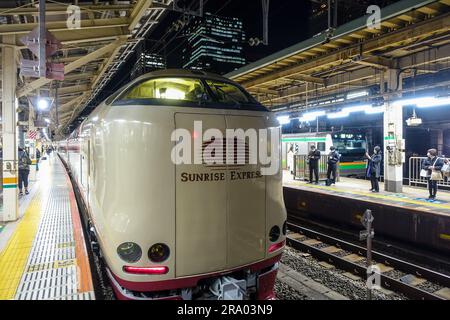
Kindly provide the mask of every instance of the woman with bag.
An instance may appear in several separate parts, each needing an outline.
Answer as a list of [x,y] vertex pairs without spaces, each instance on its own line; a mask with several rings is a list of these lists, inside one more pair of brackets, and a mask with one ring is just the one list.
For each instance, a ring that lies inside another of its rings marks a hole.
[[[442,158],[437,157],[437,149],[429,149],[427,152],[427,158],[423,161],[422,166],[422,170],[427,170],[426,174],[428,182],[429,199],[435,199],[437,191],[437,182],[443,179],[441,170],[444,163]],[[420,175],[423,176],[423,171]]]

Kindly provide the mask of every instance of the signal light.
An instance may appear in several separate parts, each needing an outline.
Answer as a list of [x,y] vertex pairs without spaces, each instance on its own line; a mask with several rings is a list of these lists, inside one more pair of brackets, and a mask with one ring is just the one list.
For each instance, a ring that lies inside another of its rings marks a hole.
[[160,275],[167,274],[169,270],[170,269],[166,266],[161,266],[145,267],[125,266],[123,268],[124,273],[125,272],[135,274],[157,275]]

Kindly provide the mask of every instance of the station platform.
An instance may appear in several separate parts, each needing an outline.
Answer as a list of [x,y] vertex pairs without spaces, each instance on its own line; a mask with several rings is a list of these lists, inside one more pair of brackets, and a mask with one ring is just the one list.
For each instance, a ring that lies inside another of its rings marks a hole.
[[284,200],[289,217],[357,234],[363,229],[361,218],[367,209],[371,210],[374,217],[373,227],[378,238],[390,240],[412,247],[420,248],[427,251],[432,251],[447,257],[450,253],[450,191],[437,190],[437,200],[428,200],[428,190],[424,188],[415,188],[404,186],[402,193],[393,193],[384,191],[384,184],[380,182],[380,193],[374,193],[370,191],[370,181],[361,179],[341,177],[339,182],[331,186],[326,186],[323,181],[318,184],[309,184],[305,181],[294,180],[291,174],[284,172],[283,179],[283,186]]
[[42,300],[65,299],[85,300],[95,299],[90,267],[80,218],[74,193],[68,176],[59,158],[54,153],[40,164],[40,169],[37,181],[30,187],[30,194],[20,197],[20,217],[18,221],[4,224],[0,232],[0,300]]
[[425,188],[419,188],[403,186],[403,193],[384,192],[384,183],[380,181],[380,193],[374,193],[369,190],[371,185],[369,180],[358,179],[354,178],[340,177],[340,181],[331,186],[326,186],[323,181],[317,185],[313,184],[308,184],[306,181],[294,180],[293,175],[285,171],[283,172],[283,185],[308,190],[312,190],[323,193],[336,195],[343,197],[362,200],[377,203],[387,204],[394,206],[406,207],[415,210],[431,212],[437,214],[450,215],[450,192],[441,190],[438,191],[436,200],[428,200],[428,190]]

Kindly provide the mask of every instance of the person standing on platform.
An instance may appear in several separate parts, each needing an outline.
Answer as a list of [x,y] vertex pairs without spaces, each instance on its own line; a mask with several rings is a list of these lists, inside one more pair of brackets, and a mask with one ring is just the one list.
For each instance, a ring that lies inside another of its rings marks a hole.
[[437,189],[437,182],[443,178],[441,171],[442,167],[444,164],[444,160],[437,156],[437,149],[429,149],[427,152],[427,158],[423,160],[422,165],[422,169],[427,170],[427,176],[429,195],[429,199],[433,201],[436,197]]
[[18,150],[19,150],[18,157],[19,186],[19,195],[23,195],[22,186],[26,187],[25,188],[25,194],[29,194],[28,187],[28,179],[30,168],[29,166],[33,163],[32,162],[26,151],[23,148],[19,147]]
[[[340,159],[340,155],[339,154],[334,146],[330,146],[330,152],[328,155],[328,160],[327,165],[328,163],[327,176],[327,185],[335,184],[336,180],[336,177],[337,165]],[[332,179],[331,177],[332,174]]]
[[367,176],[370,178],[371,182],[371,187],[370,191],[375,192],[379,192],[379,184],[378,180],[380,176],[380,172],[382,159],[381,150],[379,146],[374,147],[374,152],[372,156],[369,155],[367,151],[365,155],[368,160]]
[[313,177],[313,173],[314,171],[315,180],[315,184],[318,184],[319,178],[319,160],[321,156],[320,151],[315,149],[317,148],[313,145],[309,148],[311,149],[308,155],[309,167],[309,183],[312,183]]
[[39,162],[41,155],[41,153],[37,147],[36,150],[36,171],[39,171]]

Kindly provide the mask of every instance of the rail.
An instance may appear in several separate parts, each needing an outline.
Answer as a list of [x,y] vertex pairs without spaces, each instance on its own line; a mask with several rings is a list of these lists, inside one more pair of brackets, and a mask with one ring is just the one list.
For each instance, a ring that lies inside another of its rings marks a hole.
[[[422,161],[427,158],[425,157],[410,157],[409,160],[409,185],[412,186],[427,186],[428,180],[427,182],[427,178],[423,177],[420,176],[420,172],[422,168]],[[445,187],[450,187],[450,183],[449,178],[443,175],[443,180],[440,180],[437,182],[438,186]]]

